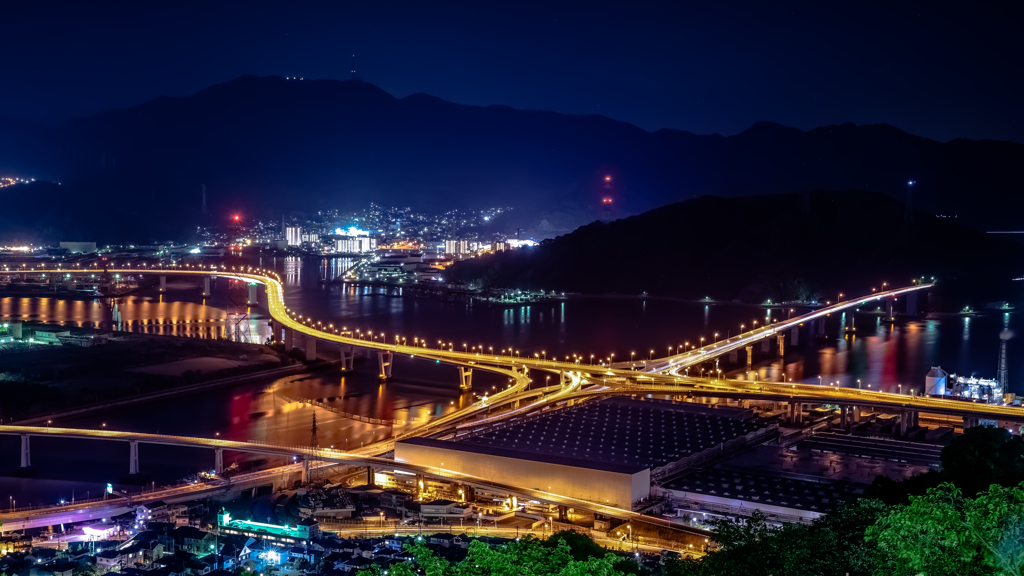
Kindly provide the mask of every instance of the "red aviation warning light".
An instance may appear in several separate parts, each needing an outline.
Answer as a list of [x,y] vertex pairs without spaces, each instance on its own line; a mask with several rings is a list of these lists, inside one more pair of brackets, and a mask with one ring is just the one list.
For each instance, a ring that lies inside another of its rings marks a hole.
[[605,204],[611,204],[612,202],[612,198],[606,197],[601,201]]
[[608,175],[603,179],[607,182],[609,182],[611,181],[611,177],[612,176]]
[[233,220],[236,222],[240,221],[240,215],[236,214],[233,215]]

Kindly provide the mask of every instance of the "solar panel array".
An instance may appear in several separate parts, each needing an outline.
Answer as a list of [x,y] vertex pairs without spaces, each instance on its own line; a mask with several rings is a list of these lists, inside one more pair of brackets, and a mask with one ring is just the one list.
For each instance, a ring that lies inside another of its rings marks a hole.
[[712,413],[705,406],[688,409],[686,404],[666,404],[655,402],[624,399],[610,399],[564,410],[463,440],[479,445],[654,469],[713,447],[766,426],[757,420],[745,421]]

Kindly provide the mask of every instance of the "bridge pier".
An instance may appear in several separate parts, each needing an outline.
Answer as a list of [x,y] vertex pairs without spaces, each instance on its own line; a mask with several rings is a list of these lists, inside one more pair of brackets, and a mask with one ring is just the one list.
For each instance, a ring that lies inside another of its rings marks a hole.
[[565,386],[571,384],[572,380],[570,373],[567,371],[559,371],[560,383],[561,386]]
[[307,362],[310,362],[316,360],[317,351],[316,349],[317,339],[311,336],[306,336],[305,347],[305,358]]
[[753,346],[749,345],[745,347],[746,357],[746,365],[748,373],[752,367],[752,354]]
[[294,330],[287,327],[283,327],[283,340],[284,348],[286,352],[290,352],[293,348],[294,344]]
[[459,365],[458,369],[460,377],[460,390],[472,390],[472,369],[460,366]]
[[[905,437],[907,432],[908,426],[907,428],[909,414],[906,412],[902,412],[897,416],[899,420],[899,437]],[[894,432],[896,427],[894,425]]]
[[354,370],[354,358],[355,352],[354,347],[346,345],[340,345],[341,365],[342,372]]
[[139,473],[138,441],[134,440],[129,442],[130,446],[129,467],[129,475],[138,475]]
[[378,351],[378,357],[380,372],[380,380],[386,380],[392,378],[392,372],[393,354],[389,351]]
[[371,486],[375,485],[375,469],[371,466],[366,466],[366,483]]
[[212,294],[211,289],[211,277],[205,276],[203,279],[203,291],[202,296],[207,297]]
[[307,455],[303,455],[302,459],[302,463],[301,482],[304,485],[308,482],[310,469],[310,460]]
[[558,520],[561,522],[568,522],[568,507],[565,505],[558,505]]
[[785,335],[781,333],[777,335],[777,346],[778,356],[781,360],[784,356],[785,340]]
[[30,436],[26,434],[21,434],[20,468],[31,468],[30,443]]
[[974,417],[964,416],[963,419],[963,428],[965,431],[969,428],[976,427],[978,424],[978,418]]
[[223,448],[215,448],[215,463],[214,470],[215,474],[219,475],[223,473],[224,469],[223,458]]
[[850,406],[844,405],[840,405],[841,419],[841,426],[844,430],[848,429],[850,424],[849,420]]
[[851,406],[852,416],[852,422],[855,424],[860,423],[861,412],[859,406]]
[[248,289],[249,296],[248,297],[248,305],[258,305],[258,285],[250,282]]
[[160,275],[159,278],[159,292],[162,293],[166,292],[166,284],[167,276],[165,275]]

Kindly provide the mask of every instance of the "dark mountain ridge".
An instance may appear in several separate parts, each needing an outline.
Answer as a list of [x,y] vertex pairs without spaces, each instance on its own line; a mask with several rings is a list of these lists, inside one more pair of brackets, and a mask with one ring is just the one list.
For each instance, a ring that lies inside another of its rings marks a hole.
[[[96,207],[84,216],[105,224],[110,234],[138,241],[191,229],[200,221],[201,185],[206,184],[210,208],[218,217],[234,212],[275,219],[282,211],[365,206],[369,201],[432,210],[510,205],[520,214],[511,225],[541,236],[567,232],[588,221],[631,214],[699,195],[737,196],[822,189],[854,189],[875,191],[903,199],[908,178],[917,180],[913,205],[933,213],[957,214],[964,223],[987,227],[1017,227],[1024,205],[1020,169],[1024,146],[1015,143],[959,140],[941,144],[886,125],[858,126],[849,123],[806,131],[761,121],[737,136],[698,135],[676,130],[650,131],[603,117],[516,110],[505,106],[469,107],[418,94],[399,99],[366,82],[243,76],[185,97],[164,97],[124,110],[112,110],[47,128],[0,121],[0,168],[62,183],[59,194],[27,214],[8,214],[9,218],[61,217],[65,199],[73,195],[95,199]],[[615,211],[603,213],[601,197],[611,195]],[[614,176],[611,193],[602,188],[605,174]]]
[[1019,300],[1020,286],[1011,279],[1024,271],[1024,253],[1017,244],[917,210],[909,222],[905,221],[905,205],[877,192],[815,191],[804,193],[736,198],[704,197],[673,204],[610,223],[594,222],[531,249],[514,250],[460,262],[449,269],[450,278],[489,287],[527,288],[587,293],[649,294],[694,299],[738,300],[753,303],[819,299],[836,300],[840,292],[855,295],[865,294],[887,282],[894,286],[910,285],[915,278],[937,278],[939,286],[932,298],[933,309],[950,311],[999,299]]

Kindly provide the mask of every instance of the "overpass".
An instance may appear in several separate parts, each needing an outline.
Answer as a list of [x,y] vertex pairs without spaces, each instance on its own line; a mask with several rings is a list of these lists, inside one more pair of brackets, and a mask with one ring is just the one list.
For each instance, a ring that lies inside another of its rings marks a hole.
[[[315,450],[307,446],[283,445],[252,441],[247,442],[168,435],[100,430],[15,426],[0,426],[0,434],[21,436],[25,446],[25,438],[34,436],[57,437],[72,439],[122,441],[137,447],[139,443],[204,448],[220,453],[227,450],[287,457],[302,456],[305,470],[312,463],[340,464],[366,467],[370,470],[394,470],[424,478],[452,482],[495,493],[511,495],[552,505],[571,507],[627,521],[637,521],[705,537],[705,531],[677,525],[662,519],[643,515],[623,508],[591,502],[536,489],[510,485],[503,482],[477,477],[437,466],[419,465],[329,448]],[[0,514],[4,527],[17,526],[33,527],[51,525],[63,517],[68,522],[86,520],[82,509],[89,506],[83,505],[53,507]],[[102,503],[101,510],[120,514],[128,510],[123,505]],[[159,493],[149,494],[146,499],[159,499]],[[137,459],[137,449],[132,449],[132,459]],[[197,487],[196,492],[207,489]]]
[[[474,368],[502,374],[513,380],[508,388],[434,421],[378,443],[347,452],[260,443],[121,432],[9,426],[0,426],[0,434],[14,434],[22,436],[22,464],[30,465],[29,437],[42,435],[126,441],[131,445],[130,471],[138,472],[138,443],[153,443],[209,448],[215,452],[215,462],[222,462],[223,449],[286,456],[302,456],[308,461],[319,461],[396,470],[516,495],[552,504],[570,506],[629,521],[640,516],[631,511],[488,480],[437,467],[413,466],[373,455],[391,450],[396,440],[446,431],[475,415],[477,425],[596,395],[621,394],[658,394],[691,395],[787,402],[794,408],[804,403],[835,404],[844,407],[875,406],[910,416],[900,418],[903,427],[921,412],[963,416],[967,423],[982,418],[1024,421],[1024,409],[886,393],[798,384],[692,378],[679,374],[680,370],[782,334],[804,323],[820,320],[830,314],[930,288],[931,284],[914,285],[832,304],[798,317],[764,326],[725,340],[646,363],[642,372],[632,363],[587,364],[578,356],[574,362],[493,352],[456,350],[453,345],[433,347],[416,337],[411,344],[402,336],[357,332],[299,314],[286,306],[281,279],[275,272],[246,266],[188,266],[167,268],[111,269],[102,272],[116,274],[159,275],[162,286],[167,275],[220,276],[250,282],[250,303],[256,303],[255,283],[266,286],[267,308],[287,349],[293,348],[295,333],[305,336],[306,353],[315,357],[318,342],[339,346],[343,370],[351,370],[355,348],[377,351],[381,379],[390,377],[393,354],[419,356],[456,366],[460,376],[460,386],[469,389]],[[561,384],[528,391],[531,369],[558,374]],[[512,409],[495,416],[487,415],[493,408],[510,405]],[[93,273],[97,270],[57,270],[65,274]],[[520,402],[539,396],[538,400],[521,407]],[[598,389],[584,389],[589,384],[599,384]],[[656,519],[644,517],[645,522],[658,523]]]
[[[651,360],[643,364],[628,362],[587,364],[581,356],[570,362],[513,353],[497,354],[455,349],[453,345],[432,347],[425,339],[414,338],[412,344],[403,336],[356,332],[297,313],[286,305],[280,276],[274,271],[246,266],[191,266],[109,269],[101,271],[107,274],[189,275],[207,278],[219,276],[250,282],[250,301],[255,303],[257,295],[251,285],[265,285],[268,310],[289,349],[293,346],[295,333],[305,336],[307,356],[316,356],[317,341],[339,346],[343,370],[350,370],[355,348],[377,351],[381,379],[389,378],[394,354],[418,356],[453,365],[458,369],[461,388],[470,389],[473,369],[480,369],[505,375],[514,382],[509,388],[416,429],[403,433],[397,439],[428,434],[444,429],[453,423],[510,403],[517,409],[530,382],[529,374],[533,369],[558,374],[562,384],[559,390],[530,405],[533,410],[565,399],[568,394],[579,392],[584,384],[600,381],[610,389],[606,393],[629,393],[634,385],[675,386],[677,393],[691,389],[687,382],[694,381],[680,371],[745,347],[749,353],[754,343],[782,337],[784,333],[806,323],[821,321],[828,315],[861,307],[873,302],[887,302],[890,317],[894,299],[931,288],[934,284],[920,283],[834,303],[802,315],[753,329],[738,335],[678,354]],[[953,400],[917,398],[905,401],[916,410],[939,413],[962,414],[968,419],[987,418],[1014,421],[1024,409],[968,403]],[[819,386],[784,384],[801,392],[800,397],[821,403],[868,402],[871,391],[836,390]],[[738,396],[765,393],[751,388],[751,382],[739,380],[718,380],[717,389]],[[390,449],[394,438],[363,449],[375,454]],[[62,275],[93,274],[98,270],[58,270]],[[769,383],[756,383],[764,388]]]

